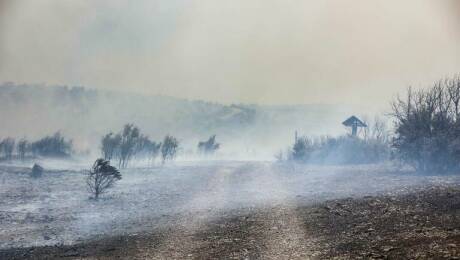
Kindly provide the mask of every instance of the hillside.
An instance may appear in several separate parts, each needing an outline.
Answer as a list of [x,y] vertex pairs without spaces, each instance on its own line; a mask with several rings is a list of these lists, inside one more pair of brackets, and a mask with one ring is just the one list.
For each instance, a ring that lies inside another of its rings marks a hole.
[[104,91],[81,87],[30,85],[19,85],[12,83],[5,83],[0,86],[0,117],[4,123],[0,129],[0,136],[25,137],[33,139],[59,130],[65,135],[73,138],[77,148],[81,150],[97,148],[100,136],[111,131],[117,131],[126,123],[134,123],[153,139],[160,139],[168,133],[178,136],[182,142],[185,151],[193,150],[197,141],[206,138],[212,134],[217,134],[219,141],[223,143],[223,152],[232,153],[243,151],[249,154],[261,154],[261,150],[271,155],[276,149],[284,147],[292,138],[295,130],[304,133],[319,135],[339,133],[343,131],[340,121],[352,112],[342,107],[326,105],[309,105],[275,106],[236,104],[226,105],[202,101],[193,101],[163,96],[152,96],[128,93]]

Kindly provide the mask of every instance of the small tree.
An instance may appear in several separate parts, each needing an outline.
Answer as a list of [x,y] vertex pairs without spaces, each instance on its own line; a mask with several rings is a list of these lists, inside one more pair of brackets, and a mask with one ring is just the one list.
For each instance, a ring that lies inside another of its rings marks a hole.
[[160,154],[160,150],[162,143],[156,143],[152,141],[150,144],[148,151],[149,153],[149,158],[154,162],[159,155]]
[[164,139],[163,143],[161,147],[162,160],[163,164],[168,160],[172,160],[175,158],[177,151],[179,143],[177,139],[175,137],[168,135],[164,138]]
[[215,137],[216,139],[216,135],[212,135],[207,141],[198,143],[198,148],[201,153],[206,154],[212,154],[220,148],[220,144],[216,142]]
[[94,195],[94,199],[98,199],[100,195],[106,193],[109,188],[113,187],[116,181],[121,180],[121,175],[119,171],[115,167],[111,166],[109,161],[102,159],[97,159],[88,174],[88,176],[86,181],[89,192]]
[[126,125],[125,125],[121,135],[121,137],[119,155],[119,167],[124,168],[126,168],[130,159],[136,152],[136,148],[138,144],[139,138],[141,137],[139,128],[136,127],[132,124],[128,124]]

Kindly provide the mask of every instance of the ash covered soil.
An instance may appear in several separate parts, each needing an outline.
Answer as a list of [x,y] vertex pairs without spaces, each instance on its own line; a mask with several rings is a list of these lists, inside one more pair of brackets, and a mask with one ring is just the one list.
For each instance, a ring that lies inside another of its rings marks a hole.
[[439,258],[454,259],[460,255],[460,177],[456,175],[423,175],[382,166],[315,167],[283,165],[266,162],[185,162],[163,167],[129,169],[122,172],[123,178],[112,191],[99,201],[90,200],[85,188],[83,168],[70,171],[63,165],[47,171],[41,179],[31,179],[28,174],[31,168],[11,165],[0,165],[0,259],[114,259],[175,259],[179,258],[198,259],[270,259],[390,258]]

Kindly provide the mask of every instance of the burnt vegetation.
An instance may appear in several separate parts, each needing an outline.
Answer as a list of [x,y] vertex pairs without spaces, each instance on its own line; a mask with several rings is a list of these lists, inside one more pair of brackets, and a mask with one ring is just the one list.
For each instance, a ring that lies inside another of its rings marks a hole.
[[[359,136],[347,135],[336,137],[330,137],[328,136],[316,138],[306,136],[296,137],[294,144],[288,154],[288,160],[304,163],[323,164],[365,164],[382,162],[390,159],[391,151],[391,146],[389,134],[384,120],[376,117],[371,124],[368,123],[369,127],[362,129]],[[282,154],[276,154],[277,161],[282,159]]]
[[392,104],[392,114],[395,120],[395,137],[393,140],[393,147],[396,149],[399,159],[408,164],[413,166],[417,171],[439,173],[453,171],[458,171],[460,166],[459,160],[460,152],[460,122],[459,118],[460,108],[460,77],[450,78],[438,82],[428,89],[415,91],[409,87],[404,97],[398,97]]
[[[352,164],[358,164],[377,163],[392,160],[411,166],[418,172],[443,173],[460,171],[460,119],[460,76],[437,81],[431,88],[416,90],[409,88],[404,96],[398,96],[392,103],[390,116],[393,118],[394,128],[392,132],[389,131],[384,121],[377,118],[357,135],[349,135],[337,137],[322,137],[318,138],[306,137],[297,137],[287,156],[288,160],[305,163]],[[282,153],[275,155],[278,160],[282,159]]]
[[109,161],[102,159],[97,159],[88,173],[86,182],[88,190],[93,196],[94,200],[98,200],[100,195],[106,193],[109,189],[113,187],[116,182],[122,178],[121,174],[115,167],[111,166]]

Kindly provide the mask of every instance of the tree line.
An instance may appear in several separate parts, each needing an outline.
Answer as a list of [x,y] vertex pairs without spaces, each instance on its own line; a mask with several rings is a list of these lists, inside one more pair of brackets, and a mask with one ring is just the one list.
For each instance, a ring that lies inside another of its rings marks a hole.
[[60,132],[56,132],[54,135],[47,136],[35,141],[30,141],[25,138],[22,138],[17,141],[11,137],[7,137],[0,140],[0,158],[6,160],[11,160],[16,158],[24,161],[28,157],[69,157],[73,151],[73,147],[72,140],[68,139],[62,136]]
[[126,168],[128,164],[133,158],[140,159],[145,159],[153,163],[157,157],[161,156],[161,160],[163,164],[169,160],[174,160],[177,154],[179,147],[179,143],[178,139],[170,135],[165,136],[162,142],[157,142],[152,140],[147,136],[141,133],[140,129],[132,124],[126,124],[120,132],[116,133],[109,133],[103,136],[101,142],[101,151],[103,159],[109,161],[116,161],[119,168]]
[[[159,156],[160,157],[162,164],[175,159],[180,148],[180,143],[177,138],[169,134],[165,136],[161,142],[152,140],[146,135],[141,132],[140,128],[132,124],[127,124],[117,133],[111,132],[103,136],[101,140],[101,149],[102,159],[109,161],[115,161],[119,168],[127,168],[129,163],[133,159],[142,160],[146,160],[153,164]],[[200,153],[204,155],[208,155],[213,154],[220,148],[220,144],[216,140],[216,135],[212,135],[207,141],[200,141],[197,146]]]

